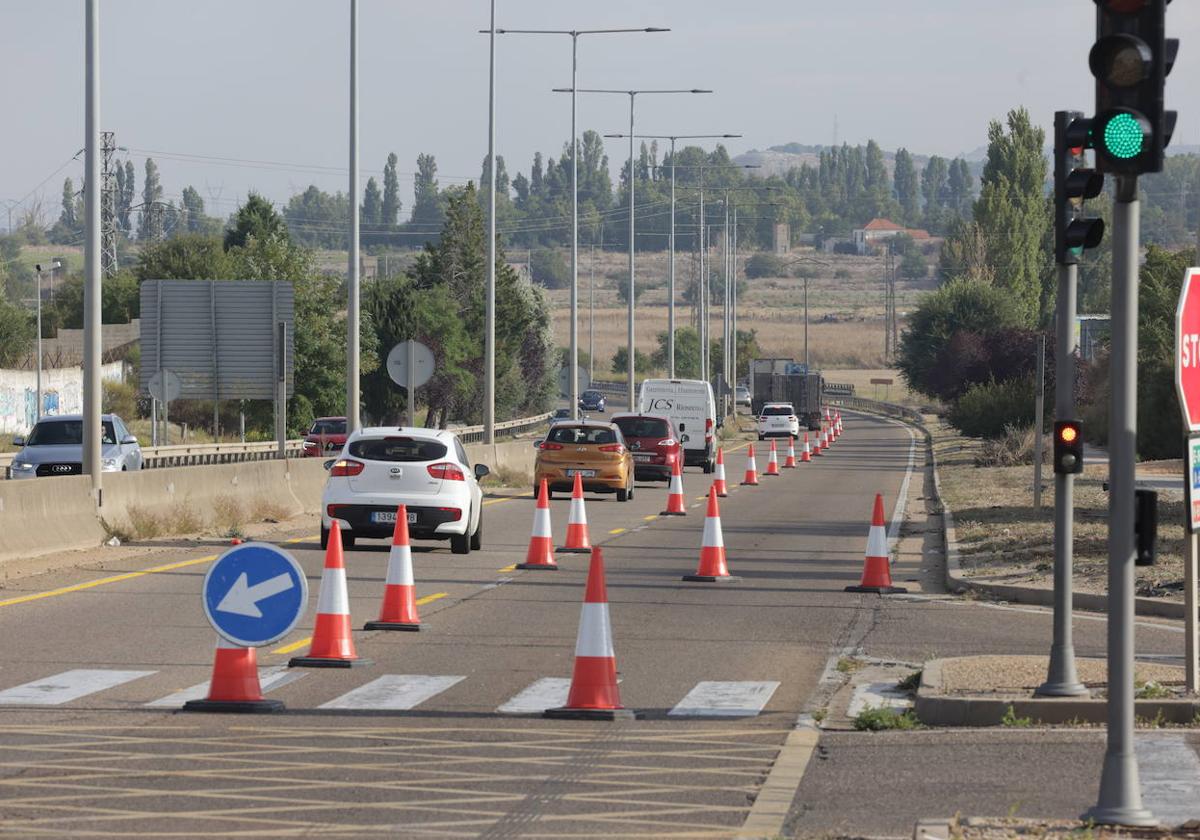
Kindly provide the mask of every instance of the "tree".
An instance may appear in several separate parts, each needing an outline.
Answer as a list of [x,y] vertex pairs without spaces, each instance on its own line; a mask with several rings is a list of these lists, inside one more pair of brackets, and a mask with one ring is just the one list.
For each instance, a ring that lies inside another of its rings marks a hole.
[[279,238],[290,242],[286,225],[269,201],[255,192],[251,192],[243,205],[239,207],[231,221],[232,226],[225,231],[224,240],[224,247],[226,251],[236,247],[245,247],[251,238],[261,239]]
[[127,160],[122,168],[119,164],[115,170],[117,191],[115,205],[115,210],[119,227],[128,237],[132,236],[131,207],[136,190],[135,181],[135,172],[132,161]]
[[220,239],[214,236],[186,233],[162,242],[148,244],[139,251],[134,273],[138,281],[154,279],[235,279],[232,263]]
[[0,367],[14,368],[28,353],[35,339],[35,322],[27,310],[0,298]]
[[414,178],[414,201],[412,219],[413,225],[440,225],[444,218],[439,197],[438,183],[436,179],[437,167],[436,160],[432,155],[420,154],[417,159],[417,171]]
[[745,274],[747,278],[755,279],[765,277],[781,277],[786,275],[786,259],[776,254],[764,251],[755,253],[745,262]]
[[943,244],[939,257],[938,273],[943,282],[955,279],[965,279],[990,285],[994,278],[994,271],[988,259],[987,246],[981,227],[976,222],[957,219],[951,224],[950,231]]
[[546,288],[553,289],[567,288],[571,281],[571,269],[560,250],[554,249],[540,249],[532,252],[530,268],[532,281]]
[[[678,327],[675,332],[675,375],[680,378],[699,379],[701,364],[701,345],[698,332],[693,327]],[[654,368],[669,371],[669,349],[668,345],[669,333],[665,331],[657,334],[658,347],[651,357],[650,361]],[[613,371],[619,373],[627,373],[627,357],[622,354],[620,368]]]
[[923,255],[917,249],[913,249],[904,255],[901,261],[900,270],[901,275],[912,280],[917,280],[924,279],[928,273],[928,265]]
[[163,194],[163,189],[160,183],[158,169],[152,158],[147,158],[145,162],[145,173],[142,194],[142,206],[139,213],[138,228],[138,240],[149,242],[157,241],[163,238],[163,224],[160,205]]
[[399,197],[399,184],[397,172],[398,156],[394,153],[389,153],[384,169],[384,183],[380,223],[388,229],[394,228],[397,224],[401,203]]
[[[628,353],[626,344],[618,347],[612,358],[611,370],[613,374],[626,375],[628,371]],[[646,373],[652,370],[652,364],[649,356],[639,349],[635,353],[634,361],[635,369],[635,375],[639,373]],[[679,360],[677,354],[677,374],[679,371]]]
[[284,216],[290,236],[296,241],[311,247],[337,249],[348,248],[347,222],[349,218],[349,200],[345,193],[328,194],[311,184],[303,193],[291,197],[284,211]]
[[947,180],[948,200],[947,204],[949,211],[959,218],[966,218],[970,215],[973,196],[973,178],[970,171],[970,167],[964,159],[960,157],[950,163]]
[[182,195],[182,204],[186,231],[190,233],[198,233],[205,232],[209,226],[209,221],[205,214],[205,207],[204,202],[197,190],[190,185],[184,188]]
[[382,218],[382,196],[377,183],[374,177],[370,177],[367,182],[360,214],[360,225],[369,228],[377,228]]
[[925,204],[924,228],[932,232],[943,232],[947,223],[946,214],[946,206],[949,196],[948,180],[949,168],[945,159],[935,155],[930,157],[922,173],[921,180],[921,191]]
[[56,244],[79,244],[83,232],[78,209],[78,200],[76,196],[72,179],[68,177],[64,181],[62,191],[60,216],[48,234],[50,241]]
[[899,148],[895,154],[894,171],[894,190],[896,198],[900,205],[902,218],[905,224],[914,225],[918,223],[920,195],[919,189],[918,174],[911,155],[905,148]]

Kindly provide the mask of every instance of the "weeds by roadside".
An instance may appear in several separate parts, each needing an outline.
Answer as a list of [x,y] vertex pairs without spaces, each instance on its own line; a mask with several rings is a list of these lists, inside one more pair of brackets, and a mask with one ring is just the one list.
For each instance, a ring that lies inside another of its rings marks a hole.
[[1014,708],[1010,703],[1001,719],[1001,725],[1005,727],[1018,728],[1025,728],[1032,727],[1034,724],[1032,717],[1021,717],[1016,714]]
[[909,674],[897,682],[896,689],[903,692],[914,693],[918,690],[923,672],[922,670],[918,670]]
[[916,715],[911,709],[902,710],[888,707],[874,707],[868,706],[858,713],[853,720],[854,728],[859,731],[910,730],[920,728],[921,724]]

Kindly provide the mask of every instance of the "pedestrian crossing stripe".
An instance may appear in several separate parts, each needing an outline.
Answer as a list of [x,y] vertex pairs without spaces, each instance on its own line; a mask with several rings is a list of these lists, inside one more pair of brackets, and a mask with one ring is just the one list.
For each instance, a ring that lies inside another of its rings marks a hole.
[[318,708],[349,710],[359,709],[404,711],[409,710],[464,680],[465,676],[415,675],[384,675],[329,702],[323,704]]
[[667,714],[674,716],[752,717],[757,715],[768,703],[780,683],[775,681],[701,681]]
[[157,671],[92,669],[74,669],[17,686],[0,692],[0,705],[59,705],[144,677],[152,675]]

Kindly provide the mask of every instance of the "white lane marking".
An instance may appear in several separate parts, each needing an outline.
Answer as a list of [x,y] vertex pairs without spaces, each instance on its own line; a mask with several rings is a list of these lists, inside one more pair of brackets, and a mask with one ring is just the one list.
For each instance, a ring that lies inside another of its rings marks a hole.
[[860,713],[868,708],[888,708],[901,710],[909,707],[913,704],[910,695],[897,689],[894,683],[888,683],[877,682],[857,685],[847,709],[846,717],[852,720]]
[[58,705],[156,673],[156,671],[138,671],[87,669],[75,669],[11,688],[0,692],[0,705]]
[[541,678],[497,708],[497,712],[504,714],[525,714],[540,713],[546,709],[560,707],[566,704],[571,682],[570,678]]
[[894,551],[906,510],[906,500],[912,475],[914,470],[916,447],[916,437],[911,427],[906,424],[897,424],[902,426],[908,433],[910,437],[910,444],[905,475],[897,495],[897,500],[893,515],[888,531],[889,550]]
[[464,680],[465,676],[419,675],[384,675],[318,707],[324,709],[352,709],[409,710]]
[[749,717],[756,716],[766,705],[780,684],[776,681],[700,681],[668,714],[672,716],[710,716]]
[[1164,733],[1150,733],[1136,735],[1136,753],[1144,804],[1164,825],[1175,826],[1200,816],[1200,758],[1186,740],[1186,734]]
[[[145,704],[146,707],[157,708],[180,708],[186,701],[203,699],[207,696],[210,682],[206,681],[173,693]],[[305,675],[306,673],[287,668],[284,664],[260,669],[260,687],[264,693],[291,683]]]

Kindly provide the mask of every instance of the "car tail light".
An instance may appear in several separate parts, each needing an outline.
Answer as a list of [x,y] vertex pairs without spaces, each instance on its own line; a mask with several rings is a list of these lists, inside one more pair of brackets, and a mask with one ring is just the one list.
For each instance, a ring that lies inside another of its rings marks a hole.
[[327,515],[332,519],[340,518],[339,511],[342,508],[347,506],[344,505],[331,504],[327,506]]
[[443,462],[430,465],[426,469],[432,477],[445,480],[454,480],[461,481],[465,480],[464,474],[460,468],[456,464],[448,462]]
[[561,450],[564,448],[561,444],[545,441],[540,444],[540,449],[550,451],[554,451]]
[[354,460],[346,459],[336,461],[330,471],[331,477],[340,477],[356,476],[363,472],[365,468],[365,464]]
[[793,422],[798,422],[798,417],[795,415],[790,415],[788,419]]
[[462,511],[460,508],[448,507],[441,507],[437,510],[453,514],[452,518],[448,521],[459,521],[462,517]]
[[604,452],[621,453],[625,450],[622,444],[610,444],[608,445],[603,445],[599,447],[599,451]]

